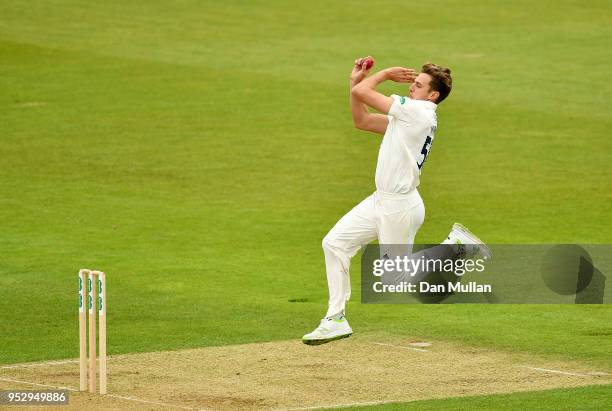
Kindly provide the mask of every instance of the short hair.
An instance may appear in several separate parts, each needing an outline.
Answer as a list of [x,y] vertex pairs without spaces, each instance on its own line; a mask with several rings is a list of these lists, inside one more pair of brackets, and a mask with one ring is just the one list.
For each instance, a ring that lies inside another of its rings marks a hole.
[[431,76],[430,88],[440,93],[436,103],[439,104],[449,95],[452,88],[452,83],[451,70],[448,68],[439,66],[435,64],[431,63],[427,63],[422,66],[421,72],[425,73]]

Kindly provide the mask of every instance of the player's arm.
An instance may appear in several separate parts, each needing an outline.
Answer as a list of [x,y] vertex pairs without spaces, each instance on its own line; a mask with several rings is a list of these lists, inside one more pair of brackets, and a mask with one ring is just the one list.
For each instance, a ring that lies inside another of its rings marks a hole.
[[415,70],[401,67],[392,67],[378,72],[362,81],[354,86],[351,91],[351,96],[382,113],[388,114],[393,103],[393,99],[375,90],[378,85],[383,82],[389,80],[396,82],[406,83],[414,81],[417,74]]
[[[380,114],[370,113],[365,103],[361,102],[351,91],[350,96],[350,106],[354,124],[356,128],[366,131],[369,131],[380,134],[384,134],[388,125],[388,119],[386,115]],[[366,77],[371,67],[367,68],[366,58],[367,59],[372,57],[365,58],[361,58],[356,60],[350,79],[350,91]]]

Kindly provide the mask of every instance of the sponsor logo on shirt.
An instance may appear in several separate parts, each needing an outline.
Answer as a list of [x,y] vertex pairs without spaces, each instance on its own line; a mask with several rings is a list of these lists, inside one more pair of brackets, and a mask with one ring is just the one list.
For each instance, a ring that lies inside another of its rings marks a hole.
[[406,98],[402,96],[400,98],[400,104],[404,104],[406,100]]

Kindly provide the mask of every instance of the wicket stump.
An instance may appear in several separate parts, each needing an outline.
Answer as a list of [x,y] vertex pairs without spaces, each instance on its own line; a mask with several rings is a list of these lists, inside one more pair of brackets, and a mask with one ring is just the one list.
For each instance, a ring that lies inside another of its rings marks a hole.
[[[104,272],[85,269],[81,269],[78,274],[79,284],[79,322],[80,376],[80,391],[85,391],[88,387],[90,393],[95,393],[96,389],[96,310],[98,314],[99,366],[99,394],[106,394],[107,390],[106,345],[106,277]],[[87,323],[86,306],[89,311],[89,333],[87,333]],[[87,355],[87,334],[89,338],[89,359]]]

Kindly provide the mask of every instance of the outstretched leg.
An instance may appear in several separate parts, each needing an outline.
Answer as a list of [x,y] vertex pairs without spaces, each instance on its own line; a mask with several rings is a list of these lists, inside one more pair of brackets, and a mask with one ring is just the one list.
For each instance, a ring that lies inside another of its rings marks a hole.
[[351,258],[357,253],[361,246],[370,242],[376,238],[375,207],[375,200],[373,194],[361,202],[339,220],[322,241],[322,246],[324,251],[329,294],[328,309],[324,318],[317,329],[303,337],[303,342],[312,345],[320,344],[351,335],[352,331],[344,315],[345,306],[351,295],[350,275],[349,271]]

